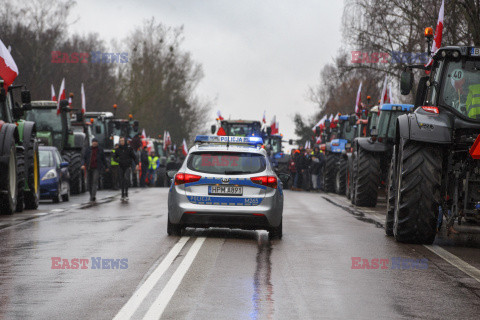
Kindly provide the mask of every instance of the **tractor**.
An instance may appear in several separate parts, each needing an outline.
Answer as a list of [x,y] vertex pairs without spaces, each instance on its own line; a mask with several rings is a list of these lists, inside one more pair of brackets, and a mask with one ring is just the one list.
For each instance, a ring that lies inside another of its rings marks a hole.
[[[357,117],[357,120],[355,124],[355,130],[354,139],[360,137],[366,137],[370,136],[370,132],[372,127],[376,127],[376,123],[378,116],[378,106],[375,106],[370,109],[370,113],[367,109],[363,109],[360,115],[360,118]],[[347,158],[346,181],[345,194],[347,199],[351,199],[351,196],[353,192],[352,173],[353,175],[353,148],[350,148],[350,150],[347,150]]]
[[86,137],[83,132],[74,132],[71,124],[72,110],[69,106],[67,100],[61,100],[57,109],[57,102],[45,100],[46,101],[31,101],[32,109],[25,113],[25,120],[36,122],[37,132],[37,137],[40,145],[55,146],[60,152],[64,160],[69,163],[68,169],[70,176],[70,186],[72,194],[80,194],[84,189],[86,176],[84,171],[81,168],[82,159],[81,158]]
[[336,125],[332,130],[330,142],[326,142],[325,153],[325,163],[323,171],[323,187],[325,192],[335,192],[339,194],[345,194],[346,182],[347,157],[346,155],[347,149],[350,149],[355,132],[354,124],[356,120],[355,116],[342,115],[338,117],[338,121]]
[[282,173],[289,174],[288,165],[289,165],[290,157],[287,153],[284,152],[282,142],[283,144],[283,135],[277,134],[274,135],[270,134],[271,128],[267,126],[267,132],[263,138],[265,147],[270,160],[274,169],[278,173]]
[[377,203],[378,193],[379,188],[387,182],[390,162],[392,156],[393,144],[396,130],[395,123],[397,118],[402,115],[412,111],[414,105],[398,104],[382,104],[379,109],[380,111],[376,127],[372,126],[370,137],[362,137],[354,139],[353,148],[353,154],[352,189],[351,200],[353,205],[368,207],[375,207]]
[[475,222],[480,221],[480,100],[480,48],[461,46],[449,46],[441,48],[434,53],[431,64],[426,67],[422,65],[410,65],[401,74],[401,93],[406,96],[412,89],[414,80],[413,69],[425,70],[429,73],[419,79],[415,100],[415,112],[397,118],[394,152],[391,163],[392,170],[389,182],[386,224],[386,234],[394,236],[397,241],[409,243],[431,244],[435,239],[437,231],[445,221],[448,230],[454,226],[455,220],[460,225],[463,219]]
[[[93,119],[93,133],[99,144],[104,150],[108,163],[110,163],[114,146],[119,143],[120,136],[128,139],[132,139],[139,134],[139,123],[137,120],[133,120],[132,116],[129,116],[129,120],[115,118],[113,112],[86,112],[84,117]],[[103,173],[100,178],[100,186],[103,188],[112,188],[113,186],[111,171]],[[132,170],[132,180],[135,185],[138,180],[134,170]]]
[[13,214],[15,211],[20,212],[24,209],[37,209],[39,202],[39,194],[40,190],[39,185],[40,178],[38,150],[38,144],[36,138],[36,127],[34,122],[26,121],[21,119],[25,111],[31,109],[30,92],[26,90],[21,90],[21,106],[16,102],[14,97],[17,90],[24,86],[10,86],[8,91],[4,90],[3,80],[0,80],[0,170],[2,178],[0,180],[0,212],[3,214]]

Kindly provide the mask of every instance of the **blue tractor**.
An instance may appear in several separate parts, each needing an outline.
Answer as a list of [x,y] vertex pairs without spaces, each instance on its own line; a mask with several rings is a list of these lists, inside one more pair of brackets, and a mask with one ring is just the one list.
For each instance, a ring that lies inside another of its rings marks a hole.
[[355,138],[353,145],[353,161],[352,184],[351,202],[355,205],[367,207],[375,207],[377,203],[378,191],[383,184],[385,187],[389,174],[393,148],[396,131],[396,124],[397,118],[401,115],[409,113],[413,111],[413,105],[405,104],[384,104],[380,106],[378,119],[376,125],[371,126],[370,137]]
[[325,163],[323,173],[323,187],[325,192],[335,192],[339,194],[345,194],[346,184],[346,174],[348,159],[346,155],[347,154],[347,150],[351,148],[351,144],[355,134],[355,125],[356,119],[355,115],[342,115],[338,117],[337,126],[332,129],[331,138],[330,142],[326,142],[325,153]]

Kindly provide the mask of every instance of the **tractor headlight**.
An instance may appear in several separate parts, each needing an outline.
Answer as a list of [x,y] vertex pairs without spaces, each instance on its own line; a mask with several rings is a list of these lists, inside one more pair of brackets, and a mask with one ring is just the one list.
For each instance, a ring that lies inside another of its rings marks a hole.
[[41,180],[43,181],[46,180],[53,179],[57,177],[57,173],[55,169],[52,169],[50,170],[45,174]]

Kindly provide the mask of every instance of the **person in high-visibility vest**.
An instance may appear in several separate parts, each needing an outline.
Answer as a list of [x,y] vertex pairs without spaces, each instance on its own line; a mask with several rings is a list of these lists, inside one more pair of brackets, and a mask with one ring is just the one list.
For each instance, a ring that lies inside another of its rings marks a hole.
[[113,151],[112,149],[111,164],[110,162],[111,167],[112,185],[112,189],[114,190],[118,190],[119,188],[118,181],[119,163],[115,161],[115,159],[114,157],[116,149],[118,149],[119,145],[117,144],[115,144]]
[[470,85],[468,88],[468,93],[466,103],[467,112],[467,116],[470,118],[476,119],[480,117],[480,84],[476,84],[474,85]]
[[158,155],[157,157],[153,151],[151,151],[149,156],[148,157],[149,164],[148,171],[147,176],[148,174],[148,180],[150,185],[155,185],[155,182],[157,174],[157,169],[158,169],[160,165],[160,161]]

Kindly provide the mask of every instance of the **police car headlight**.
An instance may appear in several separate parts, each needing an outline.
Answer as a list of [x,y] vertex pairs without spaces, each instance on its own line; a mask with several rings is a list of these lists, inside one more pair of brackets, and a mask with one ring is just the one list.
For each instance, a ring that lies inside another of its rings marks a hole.
[[48,171],[41,180],[43,181],[46,180],[53,179],[57,177],[57,173],[55,169],[52,169]]

